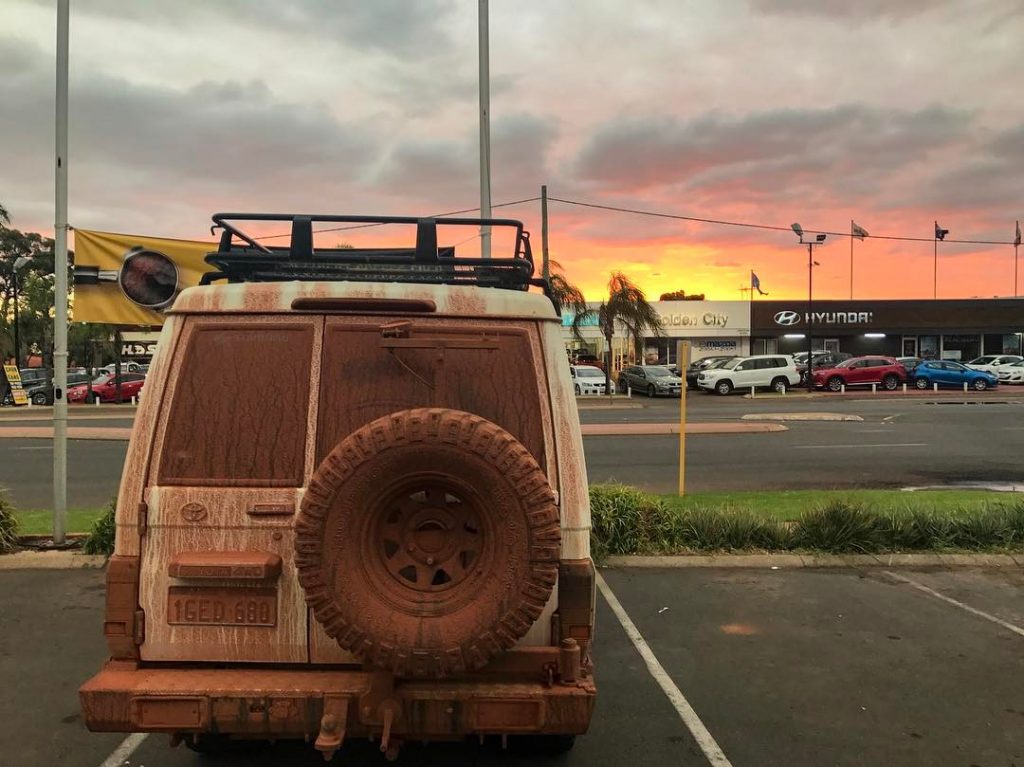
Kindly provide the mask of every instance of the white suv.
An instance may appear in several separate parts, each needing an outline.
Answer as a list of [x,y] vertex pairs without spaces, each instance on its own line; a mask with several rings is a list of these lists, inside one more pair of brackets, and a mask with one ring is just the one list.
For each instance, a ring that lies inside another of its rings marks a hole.
[[722,395],[727,395],[735,389],[768,388],[778,392],[785,392],[789,387],[797,385],[801,379],[792,355],[761,355],[748,357],[738,357],[718,368],[701,371],[698,376],[697,383],[699,388],[707,392],[713,391]]

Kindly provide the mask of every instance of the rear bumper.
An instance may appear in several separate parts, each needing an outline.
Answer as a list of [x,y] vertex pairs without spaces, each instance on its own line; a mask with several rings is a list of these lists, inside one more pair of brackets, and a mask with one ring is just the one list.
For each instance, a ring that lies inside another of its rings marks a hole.
[[[111,661],[79,690],[85,725],[92,731],[192,733],[214,732],[253,738],[316,737],[326,704],[346,722],[344,730],[351,736],[379,736],[383,725],[379,711],[366,702],[376,700],[380,675],[355,670],[332,670],[140,668],[129,662]],[[395,681],[387,695],[400,706],[392,728],[395,736],[429,739],[474,734],[532,733],[581,734],[588,729],[596,694],[591,676],[572,683],[520,681]]]

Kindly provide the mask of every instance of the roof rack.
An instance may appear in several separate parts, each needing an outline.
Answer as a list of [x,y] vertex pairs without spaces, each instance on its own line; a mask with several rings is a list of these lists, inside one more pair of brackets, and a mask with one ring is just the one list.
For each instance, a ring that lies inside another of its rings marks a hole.
[[[254,282],[307,280],[312,281],[342,281],[405,282],[443,284],[462,284],[520,290],[526,290],[532,285],[541,287],[549,294],[547,281],[534,277],[534,266],[528,234],[520,221],[508,219],[448,218],[336,215],[219,213],[212,216],[211,232],[221,229],[218,251],[206,255],[206,261],[218,270],[203,274],[200,284],[207,285],[215,281]],[[416,226],[415,248],[316,248],[313,242],[313,222],[337,222],[375,226],[394,224]],[[515,248],[510,256],[486,258],[457,257],[455,246],[438,246],[437,225],[476,227],[509,227],[515,229]],[[285,246],[266,246],[240,229],[240,222],[291,222],[290,242]]]

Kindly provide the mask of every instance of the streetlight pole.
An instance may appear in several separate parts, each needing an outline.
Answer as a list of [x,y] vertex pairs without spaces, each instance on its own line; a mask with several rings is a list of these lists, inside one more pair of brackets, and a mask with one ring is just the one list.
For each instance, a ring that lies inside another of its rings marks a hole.
[[814,388],[812,372],[813,364],[813,243],[808,242],[808,291],[807,328],[808,344],[807,377],[806,383],[808,392],[813,393]]
[[815,263],[813,259],[813,247],[822,245],[826,238],[826,234],[816,234],[813,239],[804,240],[805,234],[800,224],[795,223],[790,226],[798,236],[801,244],[807,245],[808,251],[808,291],[806,321],[807,329],[807,356],[806,385],[808,392],[813,392],[814,386],[813,377],[813,270]]
[[21,345],[20,340],[19,275],[19,271],[32,260],[24,256],[20,256],[14,260],[11,271],[13,290],[14,312],[14,334],[15,356],[15,365],[20,369],[22,365]]
[[13,299],[14,303],[14,336],[15,366],[21,369],[20,319],[19,304],[19,295],[18,274],[16,266],[12,266]]
[[[478,12],[479,120],[480,138],[479,142],[480,158],[480,217],[488,220],[491,216],[490,127],[489,66],[489,17],[488,0],[479,0]],[[491,258],[491,227],[486,225],[481,228],[481,258]]]

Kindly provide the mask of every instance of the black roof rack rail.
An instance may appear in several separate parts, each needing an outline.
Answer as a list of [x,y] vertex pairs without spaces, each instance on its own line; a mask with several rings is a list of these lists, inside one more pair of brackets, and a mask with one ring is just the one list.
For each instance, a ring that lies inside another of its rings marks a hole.
[[[200,284],[207,285],[215,281],[244,282],[307,280],[314,281],[342,281],[405,282],[444,284],[462,284],[520,290],[538,285],[550,296],[547,282],[534,276],[534,266],[529,237],[521,222],[513,219],[449,218],[431,218],[379,216],[250,213],[216,213],[211,231],[221,230],[218,250],[206,256],[206,261],[217,269],[203,275]],[[373,226],[396,224],[416,227],[415,248],[318,248],[313,245],[313,224],[319,222],[362,224]],[[493,258],[458,257],[455,246],[438,246],[437,225],[475,227],[507,227],[515,229],[515,247],[511,254]],[[239,226],[246,222],[274,222],[290,222],[291,230],[288,244],[268,246],[243,231]]]

